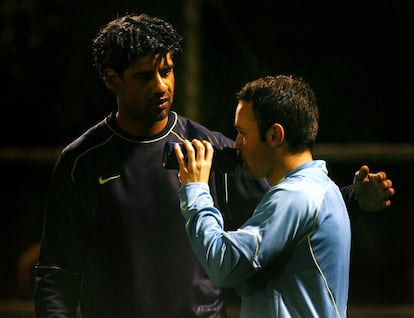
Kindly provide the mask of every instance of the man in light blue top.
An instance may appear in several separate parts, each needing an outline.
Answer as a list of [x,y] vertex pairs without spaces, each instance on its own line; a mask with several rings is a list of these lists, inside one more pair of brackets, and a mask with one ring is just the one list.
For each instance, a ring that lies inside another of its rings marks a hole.
[[329,177],[325,161],[313,159],[312,150],[317,134],[319,115],[314,93],[307,83],[301,79],[290,76],[269,76],[247,83],[237,94],[238,103],[235,116],[235,127],[238,132],[234,147],[239,149],[243,167],[249,177],[256,179],[265,177],[271,186],[248,220],[235,231],[225,231],[222,215],[215,207],[208,184],[213,158],[214,150],[210,142],[198,140],[184,141],[184,152],[178,145],[174,147],[179,164],[179,175],[182,185],[179,195],[182,213],[186,220],[186,230],[194,252],[215,285],[225,287],[236,287],[241,299],[241,318],[295,317],[346,317],[348,294],[351,230],[348,214],[339,188]]

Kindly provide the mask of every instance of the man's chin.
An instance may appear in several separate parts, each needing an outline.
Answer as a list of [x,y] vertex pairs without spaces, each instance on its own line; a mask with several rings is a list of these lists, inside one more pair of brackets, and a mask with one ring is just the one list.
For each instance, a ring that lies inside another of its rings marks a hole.
[[168,109],[164,109],[159,112],[156,116],[155,120],[157,121],[161,121],[168,117],[168,115],[170,111],[169,107]]

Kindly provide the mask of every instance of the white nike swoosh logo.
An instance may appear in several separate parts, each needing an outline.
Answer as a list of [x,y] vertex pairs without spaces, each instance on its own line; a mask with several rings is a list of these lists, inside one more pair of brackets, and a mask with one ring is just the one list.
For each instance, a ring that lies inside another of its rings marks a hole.
[[107,183],[107,182],[120,177],[120,175],[114,175],[116,176],[112,176],[107,178],[102,178],[102,176],[99,177],[99,184],[102,184],[100,185]]

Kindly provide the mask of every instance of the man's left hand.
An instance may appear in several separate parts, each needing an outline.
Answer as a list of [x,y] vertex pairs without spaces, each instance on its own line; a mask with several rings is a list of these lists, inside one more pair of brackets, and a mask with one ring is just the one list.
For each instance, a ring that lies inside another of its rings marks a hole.
[[391,198],[396,194],[391,180],[387,178],[386,173],[382,171],[375,173],[369,173],[369,166],[363,165],[355,174],[353,183],[356,199],[360,208],[365,211],[374,212],[380,211],[391,205]]

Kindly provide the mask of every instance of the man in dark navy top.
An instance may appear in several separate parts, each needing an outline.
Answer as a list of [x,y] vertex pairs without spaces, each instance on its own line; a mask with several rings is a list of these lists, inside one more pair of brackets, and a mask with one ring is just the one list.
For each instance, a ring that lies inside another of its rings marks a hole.
[[[117,105],[114,111],[67,146],[59,157],[50,180],[39,262],[36,267],[37,284],[35,294],[36,317],[76,317],[79,304],[83,318],[158,318],[227,317],[221,290],[212,284],[196,259],[186,237],[178,199],[179,182],[176,170],[162,168],[162,154],[166,142],[197,138],[208,140],[217,148],[233,147],[232,140],[172,111],[174,92],[174,55],[181,52],[181,37],[169,23],[161,19],[144,15],[126,15],[112,21],[102,28],[93,42],[94,63],[99,75],[114,95]],[[224,214],[227,229],[235,228],[245,219],[269,185],[264,181],[248,181],[239,166],[234,171],[224,173],[218,168],[210,177],[210,186],[215,203]],[[354,190],[357,190],[358,202],[370,210],[379,210],[389,205],[394,190],[390,181],[383,172],[372,174],[364,166],[353,185],[343,188],[345,200],[356,209]]]

